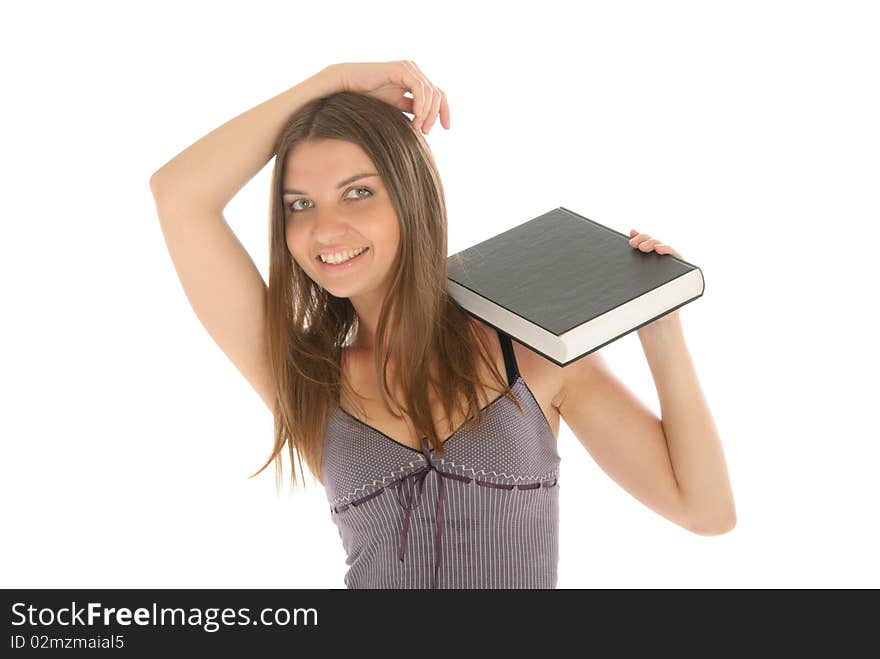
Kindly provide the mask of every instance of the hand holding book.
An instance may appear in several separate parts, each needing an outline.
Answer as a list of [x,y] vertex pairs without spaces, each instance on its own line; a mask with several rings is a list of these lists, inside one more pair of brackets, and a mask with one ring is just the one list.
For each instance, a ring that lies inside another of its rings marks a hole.
[[651,238],[649,234],[641,233],[634,229],[630,229],[630,233],[631,237],[628,244],[645,252],[653,250],[662,254],[669,253],[682,260],[684,259],[678,252],[671,247],[658,241],[657,239]]
[[562,367],[634,331],[642,329],[653,335],[678,322],[678,308],[701,297],[705,288],[701,269],[685,261],[676,250],[643,233],[631,229],[630,236],[560,206],[448,257],[447,287],[451,296],[462,308]]
[[[662,254],[668,253],[678,258],[683,260],[683,258],[676,250],[645,233],[641,233],[634,229],[630,229],[630,233],[631,237],[629,241],[630,246],[637,248],[644,252],[655,251]],[[679,320],[679,310],[675,310],[639,328],[638,333],[641,338],[650,336],[658,332],[664,331],[668,327],[677,327]]]

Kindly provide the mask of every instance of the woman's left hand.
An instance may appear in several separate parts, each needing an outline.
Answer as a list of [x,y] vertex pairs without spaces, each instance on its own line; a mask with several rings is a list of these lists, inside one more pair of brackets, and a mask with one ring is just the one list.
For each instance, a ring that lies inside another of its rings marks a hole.
[[[641,233],[631,228],[629,245],[644,252],[655,251],[661,254],[671,254],[678,258],[684,259],[676,250],[645,233]],[[674,329],[679,326],[679,310],[677,309],[644,326],[638,330],[639,338],[646,338],[660,334],[661,336],[670,326]]]
[[630,229],[630,237],[629,245],[633,247],[645,252],[653,250],[660,254],[664,254],[668,253],[673,255],[678,258],[683,260],[683,258],[676,250],[645,233],[641,233],[634,229]]

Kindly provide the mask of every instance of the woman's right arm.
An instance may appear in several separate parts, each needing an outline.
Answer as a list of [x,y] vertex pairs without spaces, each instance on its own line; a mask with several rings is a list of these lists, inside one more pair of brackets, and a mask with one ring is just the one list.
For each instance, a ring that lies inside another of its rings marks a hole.
[[341,90],[337,66],[331,65],[304,81],[226,122],[191,145],[154,173],[150,182],[163,234],[176,271],[193,310],[209,334],[261,397],[272,412],[275,408],[275,387],[269,368],[265,335],[265,303],[267,287],[255,265],[224,219],[223,210],[238,191],[264,167],[271,157],[274,144],[283,126],[298,109],[311,100]]

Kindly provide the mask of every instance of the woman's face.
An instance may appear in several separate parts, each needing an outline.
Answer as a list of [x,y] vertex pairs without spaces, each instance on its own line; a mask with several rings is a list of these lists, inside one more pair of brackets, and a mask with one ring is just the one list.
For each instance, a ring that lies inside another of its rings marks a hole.
[[[322,139],[298,144],[287,153],[282,199],[285,215],[285,233],[288,249],[298,264],[314,282],[335,296],[360,299],[371,304],[381,304],[399,242],[399,222],[394,206],[372,161],[361,147],[350,142],[334,139]],[[340,266],[326,265],[319,260],[320,253],[356,250],[365,247],[366,251],[349,263]]]

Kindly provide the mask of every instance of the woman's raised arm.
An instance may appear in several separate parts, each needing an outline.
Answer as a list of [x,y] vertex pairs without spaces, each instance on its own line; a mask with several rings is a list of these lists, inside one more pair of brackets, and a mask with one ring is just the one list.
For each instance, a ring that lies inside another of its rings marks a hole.
[[283,126],[297,110],[311,100],[340,90],[336,65],[330,65],[313,76],[226,122],[191,145],[154,173],[150,182],[163,234],[173,263],[190,304],[207,332],[263,399],[270,411],[274,412],[276,393],[268,362],[265,332],[265,303],[267,288],[254,263],[225,220],[223,210],[231,199],[271,159],[274,144]]

